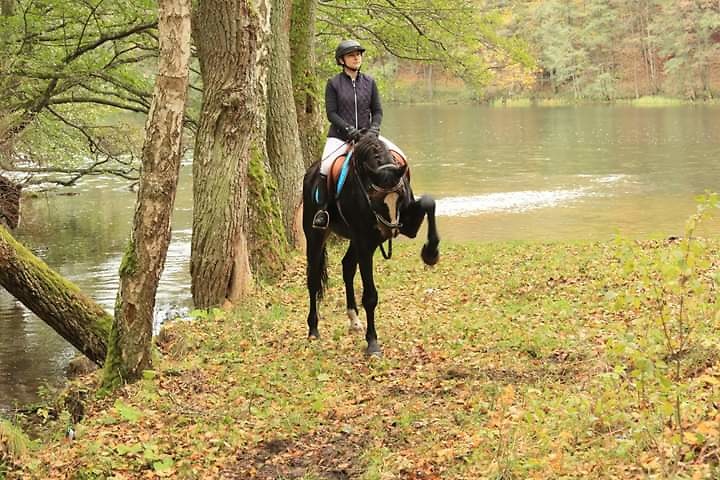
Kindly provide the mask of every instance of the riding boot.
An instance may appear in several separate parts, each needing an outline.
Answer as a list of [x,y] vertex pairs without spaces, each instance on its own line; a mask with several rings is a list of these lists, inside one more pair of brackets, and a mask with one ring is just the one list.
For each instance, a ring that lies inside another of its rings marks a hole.
[[323,174],[319,174],[314,189],[314,197],[316,205],[319,207],[313,218],[312,227],[318,229],[327,229],[329,225],[329,215],[327,211],[328,196],[327,187],[327,176]]

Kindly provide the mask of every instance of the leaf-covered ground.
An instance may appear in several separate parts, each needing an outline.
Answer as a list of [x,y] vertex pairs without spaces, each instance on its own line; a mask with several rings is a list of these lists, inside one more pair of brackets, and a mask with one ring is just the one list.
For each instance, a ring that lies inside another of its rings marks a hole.
[[[716,478],[720,437],[717,289],[717,248],[712,243],[700,254],[706,260],[683,271],[685,280],[673,285],[673,263],[683,256],[683,246],[661,241],[638,244],[552,244],[524,243],[441,245],[441,262],[431,270],[420,264],[418,242],[400,243],[391,262],[376,257],[376,277],[380,299],[376,321],[384,352],[383,359],[366,359],[363,334],[348,334],[338,246],[330,251],[330,285],[321,308],[321,341],[307,341],[303,259],[293,258],[280,284],[262,289],[240,309],[173,323],[159,339],[156,369],[115,397],[90,401],[72,441],[63,438],[69,415],[61,415],[53,425],[57,440],[47,440],[8,474],[8,478],[148,478],[307,479]],[[662,278],[645,273],[656,267]],[[681,292],[693,280],[698,288]]]

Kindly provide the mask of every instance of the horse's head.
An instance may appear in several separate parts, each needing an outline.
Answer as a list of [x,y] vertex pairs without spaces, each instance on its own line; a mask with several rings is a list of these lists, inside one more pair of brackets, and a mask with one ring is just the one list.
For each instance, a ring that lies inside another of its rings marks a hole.
[[354,155],[365,184],[369,200],[379,222],[391,230],[392,236],[396,236],[400,225],[399,212],[402,205],[407,200],[405,177],[407,165],[398,166],[384,143],[372,135],[365,135],[355,144]]
[[398,166],[385,144],[376,137],[369,135],[365,135],[359,140],[355,146],[354,153],[357,163],[363,175],[368,181],[372,191],[368,193],[375,197],[384,195],[391,192],[399,192],[403,187],[402,181],[406,171],[407,165]]

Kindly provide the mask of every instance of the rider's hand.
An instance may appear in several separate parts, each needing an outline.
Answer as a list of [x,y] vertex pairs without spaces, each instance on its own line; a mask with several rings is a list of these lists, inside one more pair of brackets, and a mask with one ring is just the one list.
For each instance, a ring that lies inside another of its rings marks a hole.
[[368,130],[368,134],[374,136],[374,137],[378,137],[380,133],[380,127],[375,125],[372,125]]
[[346,130],[349,140],[354,141],[358,141],[361,135],[361,131],[353,126],[347,126]]

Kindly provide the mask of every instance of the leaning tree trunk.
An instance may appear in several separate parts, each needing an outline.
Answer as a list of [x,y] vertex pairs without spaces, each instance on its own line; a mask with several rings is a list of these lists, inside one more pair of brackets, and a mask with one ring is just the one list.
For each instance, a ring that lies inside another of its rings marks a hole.
[[99,365],[103,365],[106,355],[106,340],[110,332],[112,317],[99,305],[82,293],[79,288],[54,271],[13,238],[7,230],[0,225],[0,285],[88,358]]
[[[204,89],[193,162],[194,202],[191,262],[190,268],[193,300],[198,308],[207,308],[240,298],[251,288],[252,282],[248,253],[246,216],[247,204],[247,171],[256,141],[258,118],[265,113],[261,108],[265,92],[262,82],[267,51],[266,39],[269,32],[270,0],[200,0],[193,22],[193,33],[197,49]],[[265,155],[256,150],[254,155]]]
[[324,113],[322,109],[321,95],[316,72],[315,41],[315,29],[318,0],[293,0],[293,6],[290,35],[292,78],[297,119],[297,123],[301,126],[300,135],[305,168],[319,159],[322,151],[325,134]]
[[290,48],[289,39],[291,4],[285,0],[272,0],[270,56],[268,82],[267,123],[267,146],[269,162],[278,187],[278,196],[282,212],[286,237],[292,245],[298,244],[301,237],[300,223],[296,221],[300,210],[302,182],[304,167],[303,153],[298,132],[298,125],[293,94],[293,86],[291,81]]
[[120,283],[103,382],[106,388],[113,388],[124,382],[140,379],[143,371],[151,367],[151,349],[155,300],[158,283],[163,270],[171,234],[170,220],[176,193],[181,157],[183,125],[187,93],[191,30],[190,19],[190,0],[160,0],[158,24],[160,55],[154,93],[147,122],[142,157],[142,169],[132,235],[120,268]]

